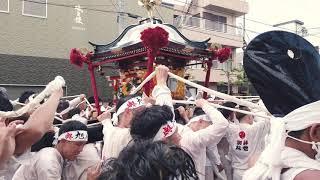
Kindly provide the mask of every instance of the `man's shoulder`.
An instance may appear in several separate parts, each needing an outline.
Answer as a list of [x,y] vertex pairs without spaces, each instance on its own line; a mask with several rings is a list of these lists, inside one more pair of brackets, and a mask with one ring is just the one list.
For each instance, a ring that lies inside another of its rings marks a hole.
[[319,180],[320,174],[320,170],[316,170],[306,169],[295,176],[294,180]]
[[36,154],[38,158],[43,160],[43,159],[47,160],[60,159],[62,158],[60,154],[56,148],[51,147],[47,147],[42,149]]

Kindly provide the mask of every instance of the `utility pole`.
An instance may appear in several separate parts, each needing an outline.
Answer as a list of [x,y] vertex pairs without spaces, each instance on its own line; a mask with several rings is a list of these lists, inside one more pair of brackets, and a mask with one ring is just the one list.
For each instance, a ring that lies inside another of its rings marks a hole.
[[192,9],[194,4],[197,3],[197,0],[191,0],[190,4],[188,5],[189,4],[185,4],[188,6],[186,11],[184,15],[182,17],[181,15],[181,20],[179,26],[180,27],[181,27],[190,19],[189,15]]
[[121,34],[124,29],[125,23],[125,13],[124,15],[125,9],[125,0],[117,0],[118,2],[118,13],[119,11],[117,19],[118,20],[119,34]]
[[245,41],[246,29],[246,22],[245,13],[243,16],[243,35],[242,33],[243,37],[243,46],[242,48],[244,51],[247,46],[246,39]]

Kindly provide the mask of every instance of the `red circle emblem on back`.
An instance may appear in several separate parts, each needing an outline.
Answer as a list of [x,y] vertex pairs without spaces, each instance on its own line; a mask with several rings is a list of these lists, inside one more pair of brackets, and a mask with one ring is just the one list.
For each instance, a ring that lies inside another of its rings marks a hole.
[[246,135],[244,131],[240,131],[239,133],[239,137],[242,139],[244,139]]

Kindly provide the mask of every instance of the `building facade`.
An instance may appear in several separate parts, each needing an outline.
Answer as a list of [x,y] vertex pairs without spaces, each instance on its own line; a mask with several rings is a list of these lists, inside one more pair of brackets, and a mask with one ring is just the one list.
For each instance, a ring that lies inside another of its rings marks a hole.
[[[237,80],[237,72],[232,69],[242,69],[242,59],[236,52],[236,48],[242,48],[244,43],[242,32],[243,27],[238,27],[236,24],[236,19],[248,13],[248,3],[242,0],[192,0],[191,2],[186,4],[183,6],[176,6],[180,11],[175,14],[174,21],[175,26],[178,27],[185,36],[194,38],[192,40],[202,41],[211,38],[210,43],[221,45],[222,47],[229,46],[232,50],[232,56],[230,60],[222,64],[214,60],[210,78],[210,88],[226,93],[228,92],[228,82],[229,82],[231,94],[239,93],[238,87],[235,83]],[[200,84],[204,83],[206,71],[202,65],[196,65],[191,67],[187,71],[190,75],[190,79]]]
[[[108,44],[118,37],[119,33],[128,25],[134,23],[138,23],[140,17],[146,17],[146,11],[141,7],[139,7],[137,1],[127,0],[71,0],[67,1],[63,0],[0,0],[0,85],[12,89],[26,87],[25,89],[34,89],[38,91],[56,76],[60,75],[64,77],[66,81],[66,87],[68,95],[73,95],[85,92],[88,96],[92,95],[88,71],[86,66],[82,69],[78,69],[69,63],[69,53],[72,48],[81,48],[84,52],[93,50],[88,41],[98,44]],[[118,72],[107,70],[102,77],[98,71],[96,75],[99,93],[103,96],[112,98],[112,89],[104,76],[114,74]],[[165,8],[159,8],[155,15],[169,23],[173,23],[173,12]],[[14,99],[18,96],[20,91],[18,89],[14,94],[9,93]],[[119,11],[124,12],[119,15]]]

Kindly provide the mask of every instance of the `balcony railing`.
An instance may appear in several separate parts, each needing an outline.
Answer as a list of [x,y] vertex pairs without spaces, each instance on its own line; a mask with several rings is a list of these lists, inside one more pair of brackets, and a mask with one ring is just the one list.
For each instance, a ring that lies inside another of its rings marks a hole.
[[242,35],[242,29],[243,28],[232,25],[231,25],[224,23],[201,18],[197,17],[189,17],[181,18],[181,16],[176,16],[178,17],[174,18],[174,23],[173,21],[174,26],[179,27],[185,26],[189,27],[193,27],[205,30],[214,31],[229,34],[240,36]]
[[225,33],[229,33],[228,32],[227,24],[216,21],[213,21],[205,19],[203,20],[204,22],[205,29],[210,30],[221,32]]

